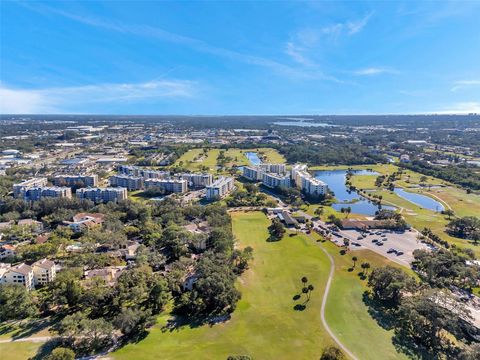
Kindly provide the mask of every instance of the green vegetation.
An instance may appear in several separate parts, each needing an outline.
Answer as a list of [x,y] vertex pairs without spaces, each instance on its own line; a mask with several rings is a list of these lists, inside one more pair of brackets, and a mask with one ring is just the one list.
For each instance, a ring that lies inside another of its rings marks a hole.
[[[195,148],[186,152],[175,162],[174,166],[180,167],[190,171],[203,171],[216,172],[216,167],[220,165],[226,168],[229,168],[235,166],[240,166],[251,165],[245,154],[247,152],[257,152],[257,154],[264,162],[277,163],[281,163],[285,162],[285,158],[274,149],[270,148],[246,149],[242,149],[232,148],[228,149],[212,148]],[[219,156],[222,151],[223,155]]]
[[[168,314],[159,318],[159,325],[152,330],[147,338],[138,343],[129,345],[113,354],[116,359],[132,359],[130,358],[155,359],[160,353],[164,359],[182,359],[186,358],[205,359],[225,359],[232,354],[244,354],[256,359],[286,359],[299,358],[312,359],[319,358],[324,347],[333,344],[321,325],[319,308],[329,269],[328,259],[322,251],[304,235],[286,236],[279,242],[267,242],[269,235],[267,229],[269,222],[263,213],[257,212],[233,213],[233,229],[241,247],[251,246],[254,250],[254,259],[249,270],[242,275],[237,284],[242,296],[235,311],[227,322],[209,326],[192,327],[186,326],[169,330],[164,327],[169,318]],[[303,311],[295,311],[294,306],[300,302],[292,299],[296,295],[301,295],[303,285],[300,279],[304,275],[316,289],[311,293],[310,300]]]
[[[332,243],[326,242],[322,244],[333,257],[335,262],[335,272],[326,308],[326,319],[331,329],[347,348],[360,359],[401,359],[406,357],[398,353],[392,343],[393,332],[382,328],[369,313],[368,305],[364,302],[363,294],[367,288],[366,280],[362,280],[362,272],[371,271],[365,266],[361,268],[358,264],[366,264],[373,269],[391,263],[385,258],[368,250],[351,251],[346,255],[340,255],[341,249]],[[357,269],[352,270],[352,262],[351,255],[357,256]],[[364,340],[367,333],[369,339],[374,339],[375,346],[372,346],[372,342]]]

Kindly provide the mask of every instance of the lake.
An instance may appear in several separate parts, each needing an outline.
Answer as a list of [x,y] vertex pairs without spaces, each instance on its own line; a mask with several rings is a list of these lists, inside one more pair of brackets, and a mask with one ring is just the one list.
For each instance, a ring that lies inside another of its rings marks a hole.
[[397,195],[421,207],[432,211],[439,212],[445,210],[444,206],[439,202],[428,196],[416,193],[406,191],[402,188],[395,188],[394,191]]
[[258,165],[262,163],[261,159],[259,158],[257,153],[255,152],[245,152],[245,155],[248,159],[252,165]]
[[[395,208],[391,206],[377,206],[354,191],[350,191],[345,184],[347,170],[332,170],[330,171],[318,171],[314,172],[314,177],[324,182],[329,186],[330,190],[334,192],[337,203],[333,204],[332,206],[335,210],[340,211],[342,207],[350,207],[353,213],[370,216],[374,216],[377,210],[382,209],[395,210]],[[378,175],[377,172],[365,170],[354,170],[351,172],[357,175]]]

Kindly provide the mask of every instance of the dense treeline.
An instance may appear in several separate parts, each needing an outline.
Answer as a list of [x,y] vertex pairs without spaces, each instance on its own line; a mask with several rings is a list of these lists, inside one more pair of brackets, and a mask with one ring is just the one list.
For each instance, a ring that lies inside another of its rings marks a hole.
[[[196,205],[181,207],[175,200],[167,199],[159,203],[151,204],[129,201],[96,205],[90,202],[74,199],[46,199],[30,204],[11,199],[0,204],[0,208],[3,218],[21,218],[28,217],[44,221],[51,230],[48,240],[40,245],[35,243],[34,229],[20,229],[15,227],[4,235],[15,242],[29,242],[18,247],[19,251],[15,260],[30,263],[44,257],[56,260],[62,267],[55,280],[39,291],[28,292],[25,288],[13,285],[0,285],[0,321],[55,314],[62,319],[53,329],[61,336],[61,345],[73,349],[78,354],[93,353],[106,348],[116,341],[129,341],[142,336],[150,325],[154,324],[156,315],[162,312],[170,302],[174,306],[172,310],[182,322],[200,322],[226,318],[235,308],[240,295],[234,284],[236,277],[246,269],[253,255],[252,247],[241,250],[235,249],[230,217],[226,211],[226,207],[216,204],[205,206]],[[81,211],[103,213],[106,219],[101,228],[92,228],[75,234],[67,227],[59,226],[63,220],[68,220],[74,214]],[[135,260],[127,263],[115,253],[133,242],[138,244]],[[86,277],[85,271],[111,269],[120,273],[113,281],[107,281],[101,277]],[[201,223],[203,232],[190,232],[187,227]],[[66,253],[66,247],[75,243],[79,250],[73,253]],[[172,322],[171,326],[180,325]]]
[[[387,266],[374,269],[369,277],[368,284],[370,289],[366,299],[371,309],[382,326],[389,330],[394,330],[393,341],[397,349],[412,358],[439,359],[443,358],[470,359],[478,358],[480,350],[476,345],[468,346],[473,340],[472,336],[476,331],[470,321],[470,315],[464,304],[446,288],[438,288],[434,282],[431,287],[426,284],[418,282],[399,268]],[[428,254],[422,254],[423,261],[427,261],[424,256]]]
[[324,164],[335,165],[339,164],[346,165],[371,164],[381,162],[385,162],[385,157],[374,153],[365,147],[349,142],[339,140],[334,142],[326,142],[325,144],[317,145],[308,144],[290,145],[279,146],[278,149],[285,157],[289,163],[305,162],[311,165],[326,165]]
[[424,161],[415,160],[410,163],[401,163],[400,166],[428,176],[436,177],[459,185],[469,189],[480,190],[480,173],[478,173],[478,168],[474,166],[464,165],[452,165],[441,167],[431,165]]

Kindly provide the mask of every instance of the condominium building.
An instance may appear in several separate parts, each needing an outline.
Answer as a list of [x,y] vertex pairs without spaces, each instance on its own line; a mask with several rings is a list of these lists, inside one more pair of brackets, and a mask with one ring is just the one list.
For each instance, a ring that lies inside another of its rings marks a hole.
[[302,164],[297,165],[293,166],[291,174],[297,188],[301,189],[304,193],[316,196],[325,195],[328,191],[328,185],[322,181],[313,177],[307,170],[307,166]]
[[187,187],[187,180],[181,179],[148,179],[144,181],[145,189],[151,189],[158,188],[168,193],[182,193],[187,192],[188,188]]
[[290,187],[290,175],[288,174],[265,173],[264,174],[263,172],[262,179],[262,183],[266,186],[271,188],[284,187]]
[[291,170],[291,177],[294,182],[296,186],[296,187],[301,188],[302,180],[302,176],[300,175],[307,171],[307,165],[303,164],[297,164],[293,166]]
[[65,186],[72,187],[76,186],[81,185],[80,187],[94,187],[98,186],[98,175],[95,174],[91,175],[65,175],[61,174],[63,175],[58,175],[54,177],[53,182],[55,186]]
[[109,178],[110,184],[112,186],[117,187],[117,186],[126,188],[129,190],[139,190],[143,188],[144,186],[144,181],[142,177],[140,177],[129,175],[114,175]]
[[196,188],[200,188],[208,186],[212,184],[213,182],[213,177],[211,174],[191,173],[184,173],[179,175],[180,178],[186,180],[188,183],[190,187]]
[[286,165],[284,164],[279,164],[261,163],[263,164],[259,164],[258,167],[260,169],[264,172],[280,174],[285,174],[286,172]]
[[231,177],[221,177],[215,181],[210,185],[206,187],[206,199],[212,199],[221,198],[225,196],[233,190],[234,186],[234,179]]
[[257,181],[262,180],[263,175],[263,171],[258,167],[254,166],[244,166],[243,169],[243,177],[253,181]]
[[23,197],[25,200],[32,201],[37,201],[47,197],[58,198],[71,198],[72,195],[70,187],[59,187],[55,186],[53,187],[33,187],[26,190]]
[[126,200],[128,196],[127,189],[122,187],[109,187],[105,188],[82,188],[77,190],[76,196],[81,199],[88,199],[96,203],[105,202],[111,202],[109,201],[118,202],[124,200]]
[[18,265],[10,267],[7,271],[4,272],[2,277],[1,282],[5,284],[15,284],[24,286],[28,290],[32,290],[34,287],[34,273],[32,267],[23,263]]
[[139,177],[146,179],[162,179],[170,177],[170,172],[166,171],[162,171],[147,169],[141,167],[135,166],[122,165],[118,167],[118,172],[122,174]]
[[24,198],[25,196],[25,192],[29,189],[35,187],[43,187],[47,185],[47,178],[31,178],[33,179],[26,180],[20,183],[16,184],[13,185],[13,194],[15,198]]
[[34,277],[34,285],[44,285],[54,280],[56,275],[56,266],[54,262],[45,258],[34,263],[32,266]]

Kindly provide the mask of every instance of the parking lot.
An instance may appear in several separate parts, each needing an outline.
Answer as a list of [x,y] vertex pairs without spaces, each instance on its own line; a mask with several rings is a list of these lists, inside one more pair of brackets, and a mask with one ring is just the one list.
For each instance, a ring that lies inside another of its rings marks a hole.
[[[351,240],[350,249],[353,250],[362,249],[366,248],[378,253],[394,261],[408,266],[413,260],[413,251],[416,249],[428,249],[426,245],[417,240],[417,232],[413,231],[397,232],[386,230],[372,230],[373,234],[368,234],[364,239],[362,236],[362,232],[355,230],[340,230],[341,235]],[[384,244],[380,246],[376,244]],[[391,251],[392,248],[396,251]],[[359,244],[359,246],[354,244]]]

